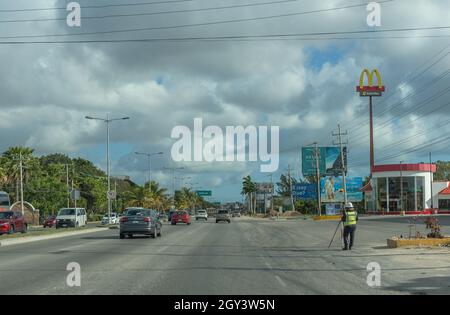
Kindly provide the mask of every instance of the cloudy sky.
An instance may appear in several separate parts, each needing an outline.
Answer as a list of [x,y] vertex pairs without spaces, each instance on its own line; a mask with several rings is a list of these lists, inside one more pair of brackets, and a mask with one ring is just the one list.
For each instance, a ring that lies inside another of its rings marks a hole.
[[[100,167],[105,168],[105,124],[84,119],[86,115],[105,117],[108,113],[113,117],[129,116],[132,120],[114,122],[111,126],[112,174],[131,176],[136,182],[143,183],[147,178],[145,158],[134,155],[135,151],[166,153],[153,159],[153,177],[171,188],[171,176],[163,167],[186,167],[176,175],[213,192],[214,199],[224,201],[241,200],[240,192],[242,177],[251,174],[256,181],[268,181],[270,177],[259,171],[259,163],[228,162],[224,163],[173,163],[170,153],[174,141],[170,136],[173,126],[184,125],[192,128],[194,117],[202,118],[204,126],[280,126],[280,170],[273,175],[276,180],[290,164],[296,177],[301,176],[300,147],[315,141],[324,146],[332,145],[332,132],[339,122],[349,134],[349,170],[352,175],[364,176],[368,174],[368,124],[367,99],[361,99],[355,91],[362,68],[379,68],[387,89],[385,97],[374,100],[376,163],[420,162],[427,161],[428,152],[432,150],[435,158],[448,160],[450,109],[449,99],[450,65],[450,3],[446,0],[395,0],[381,3],[381,27],[368,27],[365,1],[331,0],[324,1],[224,0],[159,1],[155,0],[81,0],[81,27],[68,28],[65,20],[67,12],[58,8],[65,8],[69,0],[16,0],[0,2],[0,59],[2,74],[0,89],[0,151],[17,145],[32,146],[38,154],[61,152],[73,157],[79,156],[93,160]],[[5,42],[12,42],[34,42],[18,45]],[[136,39],[152,40],[144,42],[126,41]],[[441,29],[416,30],[439,26]],[[415,29],[407,31],[391,31],[399,29]],[[373,32],[377,30],[392,30],[388,32]]]

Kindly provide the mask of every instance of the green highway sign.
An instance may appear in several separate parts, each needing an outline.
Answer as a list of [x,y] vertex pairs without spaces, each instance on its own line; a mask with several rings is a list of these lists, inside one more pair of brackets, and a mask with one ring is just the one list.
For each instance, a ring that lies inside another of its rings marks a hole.
[[212,196],[212,191],[208,190],[210,191],[202,190],[203,191],[198,190],[197,192],[196,190],[197,195],[203,197],[208,197]]

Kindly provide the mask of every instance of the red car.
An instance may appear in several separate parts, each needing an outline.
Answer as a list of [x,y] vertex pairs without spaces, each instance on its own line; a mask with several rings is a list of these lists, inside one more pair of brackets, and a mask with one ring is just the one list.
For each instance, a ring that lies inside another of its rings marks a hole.
[[5,212],[0,212],[0,235],[3,234],[12,234],[16,232],[26,233],[27,231],[27,224],[24,217],[21,212],[11,211],[3,211]]
[[176,225],[178,223],[184,223],[188,225],[192,224],[191,223],[191,221],[189,213],[186,211],[177,211],[172,214],[171,223],[172,225]]
[[44,222],[43,224],[43,228],[49,227],[50,228],[54,227],[56,224],[56,216],[48,216]]

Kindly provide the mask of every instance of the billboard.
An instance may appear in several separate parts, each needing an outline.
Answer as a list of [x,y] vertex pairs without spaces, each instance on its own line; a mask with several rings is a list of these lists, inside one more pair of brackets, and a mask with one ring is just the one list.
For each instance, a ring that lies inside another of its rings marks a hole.
[[[321,179],[321,198],[322,202],[327,203],[333,203],[344,202],[343,178],[341,177],[328,176]],[[359,202],[363,200],[363,193],[360,191],[363,185],[363,179],[360,177],[353,178],[346,178],[347,193],[348,201],[353,202]]]
[[273,186],[275,186],[271,183],[256,183],[257,188],[257,192],[261,194],[269,194],[273,192]]
[[295,183],[297,184],[293,184],[292,190],[293,196],[295,199],[306,200],[313,200],[317,199],[317,185],[315,184],[303,183]]
[[[339,147],[317,147],[318,152],[319,168],[321,175],[333,176],[338,176],[342,174],[342,164],[340,155],[341,151]],[[316,175],[316,156],[314,147],[303,147],[302,150],[302,172],[304,176],[312,175]],[[345,146],[343,150],[345,169],[347,168],[347,149]]]

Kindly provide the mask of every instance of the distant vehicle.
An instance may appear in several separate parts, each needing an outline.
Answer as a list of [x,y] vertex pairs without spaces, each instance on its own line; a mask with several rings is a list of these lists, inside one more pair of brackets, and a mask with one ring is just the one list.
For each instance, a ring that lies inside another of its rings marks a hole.
[[233,211],[232,213],[232,217],[240,217],[241,215],[240,211]]
[[225,221],[229,223],[231,222],[231,218],[230,213],[228,210],[219,210],[216,216],[216,223],[220,222],[221,221]]
[[127,234],[131,238],[135,234],[148,235],[152,238],[162,235],[162,224],[159,218],[158,213],[154,210],[139,208],[129,208],[120,219],[120,239],[124,239]]
[[13,211],[2,211],[4,212],[0,212],[0,235],[3,234],[12,234],[16,232],[26,233],[28,227],[25,219],[21,212]]
[[171,221],[172,219],[172,215],[176,212],[178,211],[176,210],[170,210],[168,213],[168,221]]
[[174,213],[173,213],[171,221],[171,225],[175,225],[178,223],[184,223],[188,225],[192,224],[191,223],[190,216],[188,212],[183,210],[184,211],[177,211]]
[[208,219],[208,214],[206,210],[198,210],[196,214],[196,220],[202,219],[207,221]]
[[[110,220],[111,224],[118,224],[119,222],[119,216],[115,213],[111,213],[111,217]],[[100,222],[104,225],[108,224],[109,220],[108,219],[108,214],[105,214],[102,219],[102,222]]]
[[86,226],[87,220],[86,212],[84,208],[63,208],[61,209],[60,209],[56,218],[56,227],[57,229],[63,227],[65,228],[70,227],[81,227]]
[[10,208],[10,201],[9,194],[3,191],[0,191],[0,211],[9,210]]
[[56,226],[56,217],[57,216],[51,215],[49,216],[45,219],[45,220],[43,224],[43,228],[51,228]]

